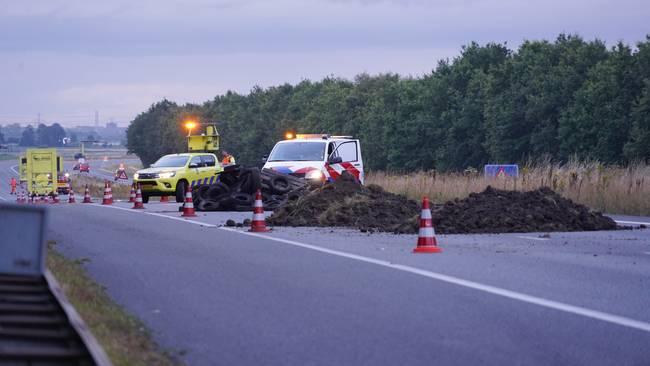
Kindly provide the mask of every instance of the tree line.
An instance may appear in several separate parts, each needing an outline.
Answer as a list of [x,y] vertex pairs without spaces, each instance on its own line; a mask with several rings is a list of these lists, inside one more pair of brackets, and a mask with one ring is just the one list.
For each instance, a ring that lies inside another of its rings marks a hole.
[[50,126],[40,123],[35,130],[30,124],[23,131],[19,143],[20,146],[33,146],[54,147],[63,146],[66,133],[63,127],[59,123],[54,123]]
[[368,169],[394,171],[480,169],[485,163],[515,163],[542,157],[565,161],[571,158],[596,159],[608,164],[625,164],[631,161],[650,160],[650,35],[633,47],[620,42],[609,49],[601,40],[587,41],[576,35],[560,34],[555,41],[524,41],[516,51],[497,43],[465,45],[457,58],[439,61],[433,71],[419,77],[403,77],[397,74],[359,75],[352,80],[330,77],[317,81],[305,80],[295,85],[286,84],[265,88],[255,87],[247,94],[228,92],[200,105],[180,105],[163,99],[132,120],[127,132],[127,147],[148,165],[164,154],[185,151],[186,145],[181,121],[189,115],[204,121],[217,121],[223,147],[245,164],[258,164],[287,129],[300,132],[353,135],[361,139],[365,163]]

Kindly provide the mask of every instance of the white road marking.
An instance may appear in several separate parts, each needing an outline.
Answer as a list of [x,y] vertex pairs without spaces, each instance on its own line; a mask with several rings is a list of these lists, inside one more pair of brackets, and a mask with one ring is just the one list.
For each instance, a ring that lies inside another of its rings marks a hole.
[[542,241],[546,241],[550,239],[546,238],[543,238],[528,236],[516,236],[519,238],[533,240]]
[[0,195],[0,199],[4,201],[8,200],[7,199],[1,196]]
[[641,222],[629,221],[613,220],[617,223],[625,224],[638,225],[643,225],[650,226],[650,222]]
[[650,332],[650,323],[612,314],[529,295],[522,293],[446,275],[409,266],[397,264],[382,260],[340,251],[280,238],[223,227],[207,223],[154,213],[107,205],[94,204],[93,206],[112,208],[134,213],[139,213],[166,218],[202,226],[215,228],[231,232],[286,244],[359,261],[418,275],[448,283],[504,297],[515,300],[540,306],[573,314],[610,323],[643,331]]
[[15,169],[19,166],[17,165],[13,166],[11,166],[10,169],[17,175],[21,174]]

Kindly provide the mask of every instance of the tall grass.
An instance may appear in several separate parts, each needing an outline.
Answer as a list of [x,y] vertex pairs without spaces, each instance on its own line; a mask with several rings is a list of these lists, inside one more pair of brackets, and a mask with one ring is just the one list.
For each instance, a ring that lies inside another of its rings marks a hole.
[[617,166],[606,166],[597,161],[587,162],[571,161],[565,164],[554,163],[548,161],[529,163],[521,167],[518,179],[508,178],[487,179],[479,172],[449,173],[439,173],[435,171],[420,172],[408,174],[393,174],[382,172],[372,172],[367,175],[366,184],[378,184],[388,191],[404,195],[416,200],[426,196],[439,204],[455,198],[463,198],[474,192],[480,192],[490,185],[501,189],[527,191],[547,186],[562,195],[596,210],[614,214],[650,215],[650,165],[638,163],[625,167]]

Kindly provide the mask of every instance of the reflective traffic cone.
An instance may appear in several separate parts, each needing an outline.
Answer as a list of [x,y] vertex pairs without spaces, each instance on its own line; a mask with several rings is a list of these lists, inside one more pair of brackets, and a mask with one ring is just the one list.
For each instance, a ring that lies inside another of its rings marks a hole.
[[108,187],[109,195],[109,199],[111,204],[113,203],[112,186],[112,184],[109,180],[108,183]]
[[145,208],[143,204],[140,186],[138,185],[137,187],[135,200],[132,209],[143,209]]
[[272,231],[266,227],[263,205],[261,190],[257,189],[255,201],[253,207],[253,217],[251,223],[251,228],[248,230],[251,232],[267,232]]
[[414,253],[437,253],[442,252],[442,249],[438,247],[432,222],[432,218],[428,198],[424,196],[423,200],[420,221],[420,225],[417,246],[413,250]]
[[193,217],[197,216],[195,213],[194,205],[193,204],[192,191],[192,187],[190,186],[189,185],[186,191],[185,200],[183,207],[183,212],[181,216],[184,217]]
[[41,200],[42,203],[48,204],[49,202],[49,197],[48,195],[44,195]]
[[17,204],[21,204],[22,202],[22,194],[20,191],[16,196],[16,202]]
[[169,197],[167,196],[161,196],[160,198],[160,202],[162,203],[166,203],[169,202]]
[[102,205],[108,205],[112,204],[112,194],[109,186],[109,182],[107,181],[105,181],[105,185],[102,203]]
[[135,183],[133,184],[132,184],[130,192],[129,201],[127,202],[131,203],[135,203],[136,201]]
[[59,197],[58,196],[58,192],[56,191],[53,192],[52,200],[52,204],[56,204],[60,203]]
[[71,187],[69,190],[68,199],[68,203],[76,203],[76,202],[73,189]]
[[83,203],[92,203],[92,201],[89,190],[87,184],[85,187],[84,198],[82,202]]

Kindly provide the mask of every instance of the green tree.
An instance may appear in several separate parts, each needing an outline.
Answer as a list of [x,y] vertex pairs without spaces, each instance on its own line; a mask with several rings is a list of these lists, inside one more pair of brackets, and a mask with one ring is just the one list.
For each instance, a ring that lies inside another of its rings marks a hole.
[[34,128],[30,125],[29,125],[23,130],[19,144],[21,146],[35,146],[36,144],[36,136]]

